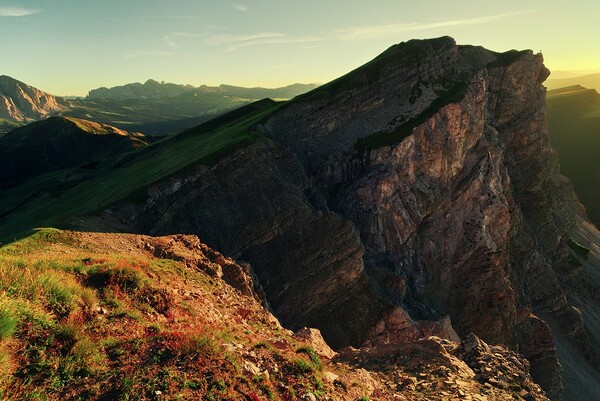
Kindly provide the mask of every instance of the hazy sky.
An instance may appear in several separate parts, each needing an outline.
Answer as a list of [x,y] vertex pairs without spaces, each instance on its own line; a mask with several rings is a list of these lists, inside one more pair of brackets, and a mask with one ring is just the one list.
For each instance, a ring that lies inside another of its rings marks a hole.
[[512,0],[493,1],[447,0],[355,0],[22,0],[0,0],[0,74],[8,75],[52,93],[62,95],[82,95],[92,88],[153,79],[195,85],[224,83],[247,86],[281,86],[296,82],[326,82],[368,61],[393,44],[413,38],[426,38],[449,35],[462,44],[476,44],[498,51],[529,48],[543,51],[547,66],[552,70],[600,70],[600,1]]

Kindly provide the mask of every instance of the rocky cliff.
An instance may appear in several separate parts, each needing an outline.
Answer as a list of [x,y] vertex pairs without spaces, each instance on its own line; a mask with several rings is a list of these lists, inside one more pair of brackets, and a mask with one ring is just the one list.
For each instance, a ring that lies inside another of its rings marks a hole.
[[0,119],[3,119],[14,122],[28,122],[38,120],[46,117],[50,115],[58,114],[68,109],[68,104],[64,99],[51,95],[8,76],[2,75],[0,78]]
[[472,46],[458,46],[450,37],[398,44],[361,68],[289,102],[255,127],[267,137],[210,167],[198,166],[154,183],[137,202],[123,201],[83,224],[156,234],[183,232],[199,234],[204,241],[224,253],[251,262],[273,312],[290,328],[308,325],[320,328],[334,346],[403,343],[433,334],[451,339],[467,338],[471,332],[491,344],[504,344],[528,359],[533,377],[554,401],[560,399],[563,389],[559,359],[575,355],[582,364],[564,364],[568,400],[584,387],[593,393],[597,386],[575,379],[583,371],[592,372],[599,338],[588,329],[595,315],[593,307],[579,307],[597,298],[596,262],[582,262],[585,247],[570,237],[584,222],[584,212],[567,179],[560,175],[555,150],[550,146],[546,129],[543,80],[549,75],[541,56],[530,51],[498,53]]
[[[380,63],[362,68],[325,88],[325,94],[316,92],[295,102],[264,125],[267,134],[295,148],[318,185],[328,195],[331,208],[356,224],[366,248],[366,264],[382,293],[394,298],[415,318],[433,319],[448,315],[461,338],[473,331],[489,342],[506,344],[520,350],[531,362],[534,376],[554,400],[561,395],[560,370],[550,329],[529,309],[555,315],[583,355],[595,360],[580,314],[565,298],[573,283],[564,276],[565,269],[576,270],[566,251],[567,234],[583,211],[568,181],[559,174],[556,153],[549,143],[545,122],[545,91],[541,84],[548,75],[540,56],[527,52],[511,52],[499,55],[477,48],[456,46],[450,38],[444,38],[424,43],[411,42],[385,52]],[[574,280],[585,281],[577,270]],[[459,86],[460,98],[452,98]],[[452,82],[449,90],[442,83]]]

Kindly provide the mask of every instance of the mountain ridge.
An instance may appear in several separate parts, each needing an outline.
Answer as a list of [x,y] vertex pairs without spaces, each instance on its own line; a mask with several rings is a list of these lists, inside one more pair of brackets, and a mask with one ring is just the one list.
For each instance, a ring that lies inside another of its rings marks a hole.
[[567,176],[571,177],[576,191],[587,211],[590,221],[594,223],[596,227],[600,226],[600,192],[596,189],[597,178],[600,174],[600,166],[596,162],[597,150],[600,146],[600,94],[594,89],[589,89],[578,85],[549,91],[547,97],[547,116],[548,126],[551,142],[557,150],[562,169]]
[[[600,287],[598,233],[588,222],[568,179],[560,174],[555,150],[550,145],[545,122],[545,90],[542,85],[548,74],[541,55],[530,51],[497,53],[478,47],[460,46],[450,37],[401,43],[349,74],[288,103],[258,105],[168,139],[135,154],[116,169],[93,178],[44,204],[33,202],[0,224],[5,232],[26,224],[56,223],[82,230],[126,231],[152,235],[198,234],[207,244],[225,255],[250,262],[273,311],[286,327],[316,326],[333,346],[376,344],[389,346],[410,343],[433,333],[450,341],[458,335],[464,342],[472,331],[488,343],[501,343],[529,359],[532,376],[553,401],[561,399],[564,385],[567,399],[578,400],[578,392],[593,397],[599,392],[592,381],[582,381],[583,374],[598,378],[593,355],[600,346],[596,337],[596,293]],[[194,155],[167,170],[150,168],[185,150]],[[567,354],[577,358],[578,364],[564,363],[564,382],[559,360]]]
[[52,115],[60,113],[68,109],[67,102],[62,98],[49,94],[15,79],[5,75],[0,75],[0,118],[13,122],[29,122]]
[[548,88],[552,90],[561,88],[569,86],[578,85],[600,91],[600,73],[593,73],[569,78],[553,79],[548,79],[547,84]]
[[289,99],[299,94],[315,88],[317,84],[301,84],[297,83],[277,88],[247,87],[243,87],[224,84],[217,86],[212,86],[202,85],[197,87],[187,84],[176,84],[156,81],[152,79],[148,79],[145,83],[131,83],[109,88],[103,87],[90,90],[87,99],[104,99],[125,100],[137,98],[149,98],[176,97],[188,93],[219,93],[225,96],[232,96],[256,100],[264,98],[282,98]]
[[95,121],[117,127],[127,131],[138,131],[148,135],[166,135],[184,130],[192,127],[228,111],[263,98],[291,98],[307,90],[314,88],[315,84],[294,84],[279,88],[247,88],[228,85],[222,85],[218,87],[180,85],[149,80],[144,84],[138,83],[111,88],[100,88],[90,91],[91,95],[86,98],[67,99],[52,95],[7,76],[1,76],[0,81],[0,136],[24,124],[57,115]]

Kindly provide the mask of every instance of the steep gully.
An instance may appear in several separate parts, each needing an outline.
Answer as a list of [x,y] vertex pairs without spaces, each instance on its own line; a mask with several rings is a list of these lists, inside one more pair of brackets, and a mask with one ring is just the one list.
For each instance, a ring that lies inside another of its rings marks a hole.
[[528,52],[494,53],[479,47],[457,46],[451,37],[396,45],[366,65],[285,105],[259,128],[265,138],[210,167],[200,166],[151,185],[146,200],[140,203],[124,201],[108,209],[94,226],[152,234],[197,233],[205,243],[236,259],[250,261],[272,309],[287,327],[319,327],[332,346],[401,343],[432,334],[450,339],[465,338],[471,331],[489,343],[506,345],[529,359],[532,376],[554,401],[561,398],[565,384],[565,399],[574,400],[586,392],[596,397],[598,384],[583,377],[599,377],[595,366],[600,337],[593,322],[598,318],[599,249],[595,245],[585,258],[574,255],[569,246],[571,236],[588,246],[599,237],[596,228],[585,222],[585,213],[567,179],[560,175],[557,159],[546,132],[543,82],[548,75],[541,56]]

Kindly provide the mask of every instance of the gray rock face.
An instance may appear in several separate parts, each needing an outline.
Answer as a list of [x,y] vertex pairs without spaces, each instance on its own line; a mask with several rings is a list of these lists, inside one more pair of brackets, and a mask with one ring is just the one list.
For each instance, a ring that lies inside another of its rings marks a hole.
[[0,78],[0,119],[4,119],[14,122],[28,122],[44,118],[50,115],[54,115],[67,110],[68,106],[65,100],[41,91],[24,83],[7,76],[3,75]]

